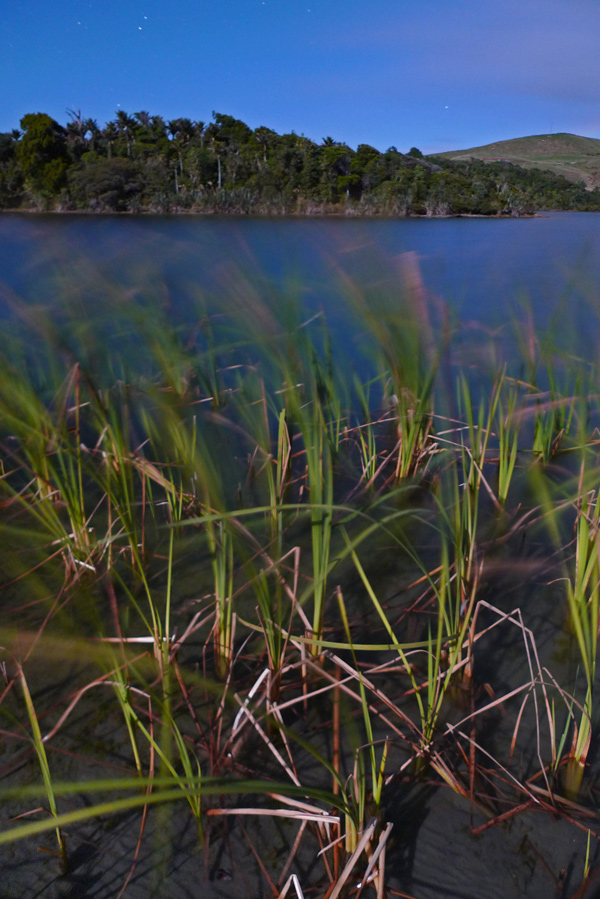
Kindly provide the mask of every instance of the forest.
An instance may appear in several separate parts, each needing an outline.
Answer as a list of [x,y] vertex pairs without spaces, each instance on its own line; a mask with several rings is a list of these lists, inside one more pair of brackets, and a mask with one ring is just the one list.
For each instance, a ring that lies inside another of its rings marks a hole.
[[131,116],[121,110],[104,127],[72,110],[64,127],[45,113],[26,114],[20,121],[20,128],[0,135],[0,210],[156,213],[325,214],[408,216],[466,215],[530,215],[542,210],[599,211],[600,193],[549,172],[521,168],[510,163],[456,162],[440,157],[425,157],[415,146],[405,154],[392,147],[383,152],[365,143],[354,149],[327,136],[320,144],[296,132],[280,135],[265,126],[253,130],[238,118],[214,112],[210,124],[181,117],[169,121],[143,110]]

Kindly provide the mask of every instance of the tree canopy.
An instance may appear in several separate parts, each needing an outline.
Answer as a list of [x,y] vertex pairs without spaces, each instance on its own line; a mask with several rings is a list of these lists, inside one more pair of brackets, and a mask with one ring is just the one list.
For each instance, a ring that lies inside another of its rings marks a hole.
[[342,213],[360,215],[522,215],[541,209],[600,210],[600,194],[549,172],[523,169],[507,163],[456,162],[442,158],[427,158],[414,146],[405,154],[392,147],[383,152],[365,143],[354,149],[328,135],[319,144],[294,132],[281,135],[264,125],[254,129],[232,116],[215,112],[209,124],[182,117],[166,121],[144,109],[131,114],[121,109],[103,128],[79,111],[70,111],[66,127],[40,112],[23,116],[19,130],[0,135],[0,209],[84,210],[102,212],[198,212],[276,214]]

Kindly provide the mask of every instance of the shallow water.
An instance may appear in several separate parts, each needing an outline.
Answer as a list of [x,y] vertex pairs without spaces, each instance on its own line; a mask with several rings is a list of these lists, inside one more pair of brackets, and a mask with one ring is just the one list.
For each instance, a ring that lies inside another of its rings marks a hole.
[[[30,307],[49,307],[58,320],[62,307],[81,309],[80,326],[93,321],[107,290],[111,290],[112,340],[121,340],[118,306],[148,298],[176,322],[195,315],[199,299],[211,313],[238,309],[240,284],[278,303],[281,291],[296,290],[309,315],[322,308],[342,345],[360,347],[362,336],[354,332],[343,298],[353,283],[394,291],[398,253],[416,253],[433,307],[437,296],[447,302],[464,324],[508,333],[511,315],[523,316],[528,296],[537,328],[550,327],[550,337],[582,353],[594,353],[600,278],[600,217],[582,214],[554,214],[544,218],[513,220],[262,220],[180,217],[0,216],[0,278]],[[445,788],[391,783],[389,797],[395,829],[388,860],[389,884],[421,899],[492,896],[550,897],[573,894],[581,882],[587,833],[545,814],[527,813],[473,837],[468,803]],[[269,888],[250,852],[239,821],[215,835],[206,855],[199,849],[188,808],[181,804],[167,823],[151,813],[140,859],[126,897],[262,896]],[[52,845],[50,836],[2,850],[0,867],[15,896],[110,898],[116,894],[125,880],[139,834],[140,816],[136,813],[107,821],[92,821],[77,831],[71,849],[76,866],[68,879],[58,878],[55,860],[38,852],[38,845]],[[525,576],[518,567],[519,552],[498,558],[497,572],[482,583],[482,595],[505,611],[522,605],[526,624],[535,629],[541,660],[558,677],[573,681],[576,655],[569,646],[558,659],[554,643],[563,622],[558,589],[546,591],[543,570],[550,547],[529,534],[523,552]],[[93,776],[94,767],[70,755],[93,723],[93,738],[112,748],[101,764],[122,764],[127,741],[122,727],[114,733],[90,695],[70,727],[53,743],[52,766],[57,780]],[[526,662],[520,631],[506,622],[482,643],[476,677],[498,694],[523,681]],[[501,761],[509,743],[520,699],[487,716],[478,738]],[[271,825],[250,825],[273,877],[291,839]],[[523,779],[535,761],[535,718],[530,706],[522,720],[519,748]],[[192,570],[176,573],[175,606],[210,590]],[[316,840],[307,840],[296,865],[305,887],[315,881]],[[55,708],[42,672],[34,694],[36,702]],[[36,763],[30,759],[13,776],[37,779]],[[447,722],[465,714],[458,708],[444,709]],[[563,867],[567,872],[564,890],[557,881]],[[394,692],[394,682],[381,678],[381,686]],[[595,746],[591,758],[593,772],[599,766]],[[348,604],[361,603],[348,587]],[[383,571],[385,578],[394,577],[394,563]],[[55,671],[58,703],[63,687]],[[10,317],[9,296],[5,291],[5,315]],[[94,756],[93,746],[86,745],[86,756]],[[485,820],[475,811],[475,825]],[[75,807],[86,800],[73,797]],[[394,590],[381,592],[389,600]],[[374,554],[373,567],[382,566]]]

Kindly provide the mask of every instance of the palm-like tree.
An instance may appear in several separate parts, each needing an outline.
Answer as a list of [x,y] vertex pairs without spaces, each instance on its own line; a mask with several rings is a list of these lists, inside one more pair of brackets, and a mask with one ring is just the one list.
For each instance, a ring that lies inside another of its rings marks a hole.
[[112,149],[113,143],[117,140],[119,132],[116,125],[113,121],[109,121],[101,133],[102,140],[105,144],[107,148],[107,155],[109,159],[112,158]]
[[146,129],[150,126],[151,120],[150,112],[141,110],[143,111],[136,112],[133,117],[142,128]]
[[150,129],[155,139],[159,140],[166,137],[167,129],[167,125],[164,119],[160,115],[156,115],[151,118],[150,125]]
[[67,123],[66,130],[66,134],[67,144],[73,156],[79,159],[87,147],[87,142],[86,138],[88,131],[88,124],[83,118],[80,110],[69,109],[66,113],[71,117],[71,121]]
[[184,151],[189,145],[196,132],[197,124],[193,123],[189,118],[178,118],[168,122],[167,128],[173,139],[173,144],[177,150],[179,169],[182,176],[184,171],[183,160]]
[[96,120],[89,117],[86,121],[86,127],[87,131],[90,135],[89,142],[93,150],[98,150],[102,133]]
[[262,150],[262,160],[265,165],[267,164],[267,152],[277,143],[277,135],[271,129],[261,126],[254,130],[255,139]]
[[193,123],[193,138],[199,140],[201,148],[204,146],[204,139],[205,123],[199,120]]
[[131,144],[135,139],[135,129],[136,121],[132,118],[123,110],[119,110],[116,115],[116,127],[120,138],[125,139],[127,150],[127,156],[131,156]]

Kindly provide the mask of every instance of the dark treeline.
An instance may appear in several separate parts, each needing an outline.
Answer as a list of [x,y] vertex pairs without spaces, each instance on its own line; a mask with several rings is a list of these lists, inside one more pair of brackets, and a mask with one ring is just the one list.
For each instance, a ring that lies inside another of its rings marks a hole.
[[600,191],[586,191],[583,184],[575,184],[549,172],[521,168],[507,163],[457,162],[431,157],[425,159],[416,147],[404,155],[393,146],[384,153],[364,143],[355,150],[327,136],[320,144],[294,133],[280,135],[264,126],[253,130],[235,117],[214,113],[210,124],[183,118],[168,121],[143,111],[130,116],[122,110],[103,127],[73,111],[64,127],[42,112],[23,116],[20,129],[0,135],[0,209],[111,212],[195,212],[276,214],[343,212],[347,214],[418,215],[522,215],[545,209],[600,210]]

